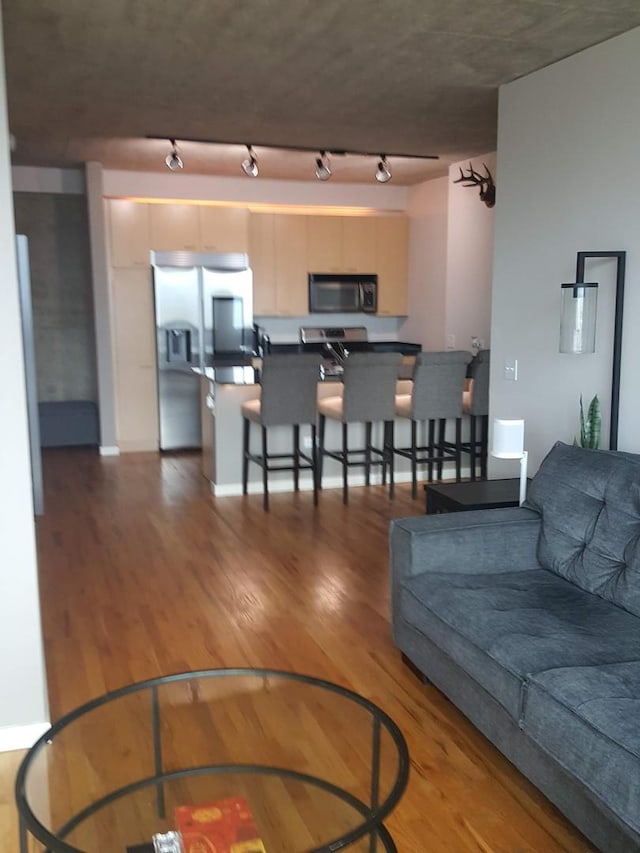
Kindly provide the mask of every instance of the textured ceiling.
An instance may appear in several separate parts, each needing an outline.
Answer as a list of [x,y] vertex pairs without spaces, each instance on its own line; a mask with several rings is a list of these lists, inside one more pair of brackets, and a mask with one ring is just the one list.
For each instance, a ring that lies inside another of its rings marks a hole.
[[[263,176],[286,178],[312,177],[313,157],[268,150],[260,145],[396,154],[439,155],[440,161],[402,161],[390,156],[396,183],[411,183],[446,171],[447,163],[494,150],[496,141],[497,86],[640,25],[640,1],[632,0],[325,0],[2,0],[10,128],[16,139],[14,164],[65,165],[96,159],[111,168],[162,169],[166,142],[145,139],[146,135],[177,137],[189,172],[238,175],[243,143],[255,144]],[[333,157],[334,179],[370,181],[375,163],[369,158]],[[188,139],[229,143],[218,148],[179,141]]]

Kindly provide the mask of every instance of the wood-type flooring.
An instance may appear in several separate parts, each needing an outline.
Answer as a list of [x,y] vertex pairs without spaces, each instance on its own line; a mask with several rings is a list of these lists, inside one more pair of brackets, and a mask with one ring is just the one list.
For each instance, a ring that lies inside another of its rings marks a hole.
[[[134,454],[117,458],[101,458],[88,449],[51,450],[44,453],[45,515],[36,521],[42,620],[52,721],[90,699],[134,681],[182,671],[234,666],[284,669],[325,678],[356,691],[381,706],[403,730],[410,752],[410,782],[403,798],[386,823],[401,853],[556,853],[586,853],[592,847],[523,776],[519,774],[436,688],[422,684],[403,662],[392,641],[389,612],[388,529],[390,518],[423,513],[423,499],[411,501],[409,486],[399,485],[392,504],[382,486],[351,488],[349,507],[343,507],[340,490],[324,490],[315,509],[311,493],[272,494],[270,513],[263,513],[261,496],[213,498],[201,474],[198,454]],[[0,754],[0,852],[18,851],[17,816],[13,800],[13,781],[22,752]]]

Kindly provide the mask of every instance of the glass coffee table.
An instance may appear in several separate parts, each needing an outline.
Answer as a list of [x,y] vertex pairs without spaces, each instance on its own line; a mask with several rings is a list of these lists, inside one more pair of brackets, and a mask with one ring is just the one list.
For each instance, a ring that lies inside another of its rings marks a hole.
[[[201,807],[205,814],[219,813],[216,804],[240,801],[247,805],[266,853],[322,853],[346,849],[357,851],[397,851],[383,822],[401,798],[408,780],[409,759],[405,739],[392,719],[369,700],[340,686],[307,676],[273,670],[219,669],[172,675],[127,686],[87,703],[60,719],[27,753],[16,778],[16,798],[20,819],[20,851],[27,853],[30,836],[52,853],[121,853],[151,849],[152,835],[176,829],[175,810],[180,807]],[[256,849],[238,842],[237,851]]]

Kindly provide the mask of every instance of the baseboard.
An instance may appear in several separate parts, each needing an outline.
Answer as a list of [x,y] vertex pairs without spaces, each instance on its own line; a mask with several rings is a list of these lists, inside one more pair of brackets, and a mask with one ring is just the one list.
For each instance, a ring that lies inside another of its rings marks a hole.
[[99,446],[99,455],[104,456],[120,456],[120,450],[118,446]]
[[[242,494],[242,483],[217,484],[211,483],[211,492],[216,497],[238,496]],[[293,479],[269,479],[269,493],[293,492]],[[342,475],[323,477],[322,489],[326,490],[342,488]],[[349,487],[365,486],[365,479],[364,472],[356,474],[349,473]],[[395,472],[394,480],[396,484],[405,484],[411,482],[411,473],[407,471]],[[300,475],[300,491],[312,491],[313,485],[310,476],[306,475]],[[262,494],[262,481],[249,481],[248,486],[248,494]],[[377,471],[371,474],[370,485],[380,485],[382,481],[381,473]],[[443,482],[455,481],[455,473],[444,471],[443,476]],[[462,468],[461,473],[462,480],[470,477],[470,469]],[[418,484],[427,484],[427,480],[418,476]]]
[[18,726],[12,726],[0,727],[0,752],[7,752],[28,749],[50,728],[50,722],[41,722]]

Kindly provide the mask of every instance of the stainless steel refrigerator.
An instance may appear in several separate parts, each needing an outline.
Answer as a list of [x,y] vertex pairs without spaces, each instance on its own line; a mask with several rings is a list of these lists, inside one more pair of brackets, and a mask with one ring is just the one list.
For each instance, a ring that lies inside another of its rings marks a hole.
[[201,447],[201,429],[199,375],[193,370],[213,366],[218,360],[241,364],[250,359],[253,346],[253,309],[252,276],[245,254],[209,254],[186,252],[153,252],[152,256],[157,352],[160,448],[164,450]]

